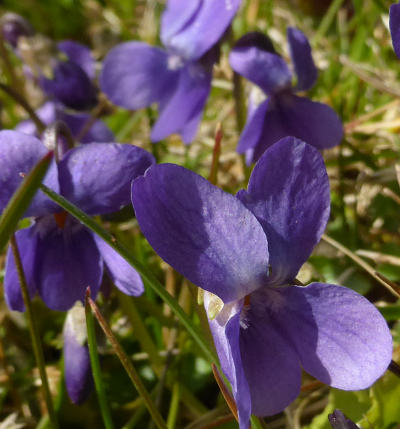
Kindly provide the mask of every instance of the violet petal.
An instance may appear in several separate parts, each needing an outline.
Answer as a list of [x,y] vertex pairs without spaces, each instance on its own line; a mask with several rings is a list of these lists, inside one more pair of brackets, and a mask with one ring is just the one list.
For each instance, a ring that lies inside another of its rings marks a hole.
[[65,40],[58,43],[57,46],[58,49],[67,55],[68,59],[73,62],[80,66],[92,81],[95,77],[95,62],[92,56],[91,50],[86,46],[80,43],[70,40]]
[[179,77],[179,81],[176,90],[161,111],[158,119],[152,130],[151,136],[151,140],[156,142],[163,139],[172,133],[185,131],[185,144],[190,142],[194,136],[196,130],[194,126],[198,124],[211,89],[211,84],[212,74],[201,63],[190,63],[180,70]]
[[63,331],[64,343],[63,349],[64,353],[64,374],[66,387],[68,395],[73,403],[78,405],[84,402],[92,391],[93,385],[93,381],[87,340],[85,314],[84,306],[79,302],[68,312]]
[[248,191],[239,193],[238,197],[255,215],[263,227],[268,240],[272,273],[269,282],[276,284],[281,284],[293,280],[300,268],[310,255],[314,247],[319,241],[329,219],[330,207],[330,196],[329,181],[323,159],[319,151],[307,144],[292,137],[286,137],[269,148],[256,164],[249,180]]
[[48,307],[54,310],[68,310],[77,300],[84,301],[86,288],[90,286],[93,298],[98,294],[103,272],[103,262],[91,234],[72,217],[68,216],[64,227],[60,228],[56,223],[52,215],[37,219],[35,226],[39,238],[37,248],[37,264],[36,268],[38,292]]
[[246,45],[242,46],[240,38],[229,55],[229,62],[234,71],[235,71],[260,87],[267,93],[275,93],[291,86],[292,75],[285,61],[278,54],[272,53],[258,46],[256,42],[252,45]]
[[104,61],[103,68],[100,78],[100,85],[102,90],[114,104],[133,110],[144,108],[169,96],[174,89],[179,73],[174,68],[169,65],[169,55],[162,49],[139,42],[129,42],[118,45],[111,50]]
[[318,72],[313,60],[311,51],[311,47],[307,38],[301,31],[295,28],[288,28],[287,33],[290,53],[297,77],[297,84],[295,89],[299,91],[304,91],[310,89],[316,81]]
[[[37,235],[36,237],[34,226],[31,226],[25,229],[18,230],[15,234],[19,252],[20,254],[25,275],[30,296],[32,297],[35,295],[37,286],[36,283],[35,272],[37,253]],[[25,309],[19,278],[15,265],[14,259],[10,246],[7,253],[4,282],[4,291],[6,303],[11,310],[24,311]]]
[[[240,314],[242,307],[242,303],[237,302],[230,305],[225,305],[219,315],[214,319],[209,321],[210,327],[222,369],[231,384],[233,394],[237,407],[239,419],[240,429],[248,429],[251,412],[251,404],[249,386],[245,376],[242,361],[240,350]],[[205,292],[204,299],[205,308],[208,308],[209,302],[209,294]]]
[[261,226],[251,212],[246,209],[235,197],[210,184],[207,180],[185,168],[171,164],[162,164],[151,167],[144,176],[134,181],[132,185],[132,201],[141,230],[151,245],[163,259],[196,285],[217,295],[225,302],[231,301],[243,297],[263,284],[268,270],[268,255],[267,240]]
[[341,121],[335,111],[326,104],[315,102],[303,97],[299,97],[289,92],[285,92],[271,97],[268,101],[268,108],[264,118],[264,129],[256,147],[254,149],[253,162],[257,161],[267,148],[283,137],[292,136],[298,138],[319,149],[327,149],[339,144],[343,136],[343,127]]
[[69,150],[59,163],[59,172],[61,192],[64,197],[70,200],[80,208],[90,214],[104,214],[119,210],[130,202],[130,185],[132,180],[139,175],[143,174],[148,167],[155,162],[152,155],[143,149],[129,144],[107,143],[89,143]]
[[399,59],[400,57],[400,2],[390,6],[389,15],[389,24],[393,47],[396,54]]
[[[199,6],[194,12],[194,5],[184,8],[177,6],[178,2],[175,0],[171,5],[173,11],[179,11],[179,20],[174,31],[169,31],[168,26],[165,30],[165,20],[163,24],[162,36],[164,45],[187,60],[196,60],[201,57],[218,42],[234,17],[241,3],[241,0],[223,0],[219,1],[209,0],[203,0],[200,2],[192,2]],[[171,22],[168,14],[166,19]],[[182,21],[186,21],[182,27]],[[189,20],[188,15],[191,15]],[[179,31],[176,30],[180,27]]]
[[[9,130],[1,130],[0,135],[0,212],[4,209],[8,202],[23,180],[20,173],[27,174],[44,155],[48,152],[44,145],[36,138],[23,133]],[[37,216],[53,212],[59,211],[59,207],[54,203],[43,193],[39,190],[30,205],[24,216]],[[56,164],[52,162],[43,182],[47,186],[56,192],[59,192],[59,188]]]
[[93,237],[101,256],[103,259],[108,272],[114,284],[124,293],[128,295],[137,296],[141,295],[144,291],[143,283],[140,276],[134,268],[129,264],[113,249],[102,239],[94,233]]
[[286,301],[285,311],[281,313],[281,318],[294,345],[298,351],[303,366],[306,371],[323,382],[340,389],[347,390],[356,390],[368,388],[372,384],[384,373],[390,363],[392,354],[392,338],[386,322],[380,313],[368,300],[350,289],[341,286],[319,283],[313,283],[306,287],[287,287],[284,292]]

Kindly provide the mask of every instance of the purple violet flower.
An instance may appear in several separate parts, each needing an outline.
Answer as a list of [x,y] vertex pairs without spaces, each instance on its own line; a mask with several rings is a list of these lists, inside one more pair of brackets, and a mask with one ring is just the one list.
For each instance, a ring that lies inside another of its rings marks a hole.
[[389,16],[389,24],[393,47],[396,55],[400,59],[400,2],[390,5]]
[[[24,216],[34,216],[33,224],[29,227],[15,232],[31,296],[39,294],[48,307],[55,310],[68,310],[77,300],[83,300],[86,287],[90,286],[94,297],[98,293],[103,275],[104,264],[114,284],[127,295],[140,295],[143,291],[143,285],[139,274],[101,239],[57,206],[43,193],[39,191]],[[129,144],[107,143],[89,143],[69,150],[62,156],[58,164],[52,163],[43,183],[62,195],[90,215],[111,213],[118,210],[129,203],[129,192],[132,179],[142,174],[154,161],[152,155],[140,148]],[[34,137],[14,131],[6,130],[0,132],[0,211],[2,211],[22,180],[20,173],[27,173],[47,151],[41,141]],[[9,249],[7,256],[4,286],[6,302],[11,310],[23,311],[24,307],[13,256]]]
[[297,78],[297,86],[292,86],[292,74],[282,57],[275,52],[269,39],[261,33],[250,33],[239,39],[232,51],[229,58],[232,68],[258,86],[269,97],[260,103],[250,100],[247,122],[239,141],[237,149],[239,153],[245,153],[248,163],[256,162],[267,148],[280,139],[286,136],[293,136],[303,140],[319,149],[326,149],[339,144],[343,136],[343,129],[341,121],[332,108],[325,104],[311,101],[307,98],[297,96],[295,92],[309,90],[315,83],[317,76],[317,70],[312,59],[311,48],[307,39],[302,32],[294,28],[288,28],[287,33],[290,53]]
[[101,89],[113,103],[128,109],[137,110],[158,102],[159,118],[152,130],[151,139],[154,142],[161,140],[173,133],[181,133],[184,143],[190,143],[195,135],[211,88],[212,68],[218,57],[218,50],[215,46],[229,25],[240,5],[241,0],[223,0],[216,2],[212,0],[193,0],[189,1],[169,0],[162,17],[161,30],[161,39],[165,49],[134,41],[121,44],[114,48],[106,57],[100,79]]
[[322,157],[314,147],[292,137],[287,137],[272,146],[261,156],[251,175],[247,191],[241,190],[236,197],[224,192],[193,172],[177,165],[167,164],[154,165],[132,183],[132,201],[141,230],[157,253],[168,263],[193,283],[206,291],[205,302],[211,329],[223,371],[230,381],[238,410],[241,429],[248,429],[250,414],[265,416],[279,413],[298,396],[301,382],[301,368],[325,383],[344,390],[367,389],[386,369],[392,356],[392,339],[386,322],[376,308],[364,297],[345,287],[329,284],[313,283],[305,287],[295,286],[295,276],[318,242],[328,221],[330,206],[329,182]]
[[[43,123],[48,126],[58,120],[64,122],[68,127],[74,137],[78,137],[80,135],[81,131],[91,117],[86,113],[67,113],[63,107],[58,103],[48,101],[35,111],[36,113]],[[110,129],[100,120],[96,120],[80,141],[80,143],[105,142],[105,143],[114,141],[114,136]],[[35,123],[29,119],[21,122],[16,126],[15,130],[27,134],[39,137]]]
[[50,79],[43,74],[39,78],[41,86],[48,96],[52,97],[67,107],[77,110],[84,110],[93,107],[97,102],[97,91],[92,81],[95,77],[95,63],[89,48],[77,42],[66,40],[57,44],[58,52],[68,57],[64,60],[53,57],[53,76]]
[[64,374],[67,392],[71,400],[74,404],[81,404],[86,400],[93,387],[93,381],[91,369],[90,358],[87,341],[87,334],[85,312],[81,302],[78,301],[68,312],[65,322],[63,334],[64,340]]

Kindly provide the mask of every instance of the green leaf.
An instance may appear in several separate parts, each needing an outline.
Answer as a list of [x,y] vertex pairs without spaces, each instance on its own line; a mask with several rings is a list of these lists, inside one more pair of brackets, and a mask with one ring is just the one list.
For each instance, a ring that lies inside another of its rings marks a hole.
[[19,221],[28,208],[40,185],[47,171],[53,156],[53,151],[46,154],[25,177],[21,184],[16,191],[5,208],[0,219],[0,252],[16,229]]

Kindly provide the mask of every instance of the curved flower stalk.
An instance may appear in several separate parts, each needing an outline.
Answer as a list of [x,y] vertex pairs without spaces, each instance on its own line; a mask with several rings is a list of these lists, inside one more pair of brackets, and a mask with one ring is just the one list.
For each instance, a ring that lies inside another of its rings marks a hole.
[[78,302],[68,311],[64,326],[63,336],[64,340],[64,374],[67,392],[72,402],[76,404],[81,404],[86,400],[93,387],[93,379],[91,369],[90,358],[87,341],[87,331],[86,326],[85,311],[81,302]]
[[282,57],[275,52],[271,42],[266,36],[260,33],[250,33],[242,37],[236,44],[230,54],[229,60],[233,69],[259,87],[268,98],[260,103],[255,99],[254,95],[250,97],[247,122],[239,141],[237,151],[246,154],[247,163],[256,162],[267,148],[280,139],[286,136],[293,136],[303,140],[319,149],[326,149],[339,144],[343,136],[343,129],[341,121],[332,108],[325,104],[312,101],[304,97],[297,96],[295,92],[309,90],[315,83],[317,76],[317,70],[312,59],[311,48],[307,39],[302,32],[294,28],[288,28],[287,32],[290,53],[297,80],[296,86],[292,85],[292,74]]
[[[83,301],[86,287],[90,285],[94,297],[100,289],[104,265],[115,285],[123,292],[129,295],[140,295],[143,291],[143,285],[139,275],[107,244],[60,208],[39,191],[34,198],[25,215],[34,217],[33,224],[29,227],[16,232],[16,237],[31,296],[39,294],[48,307],[55,310],[67,310],[78,300]],[[154,162],[153,156],[141,148],[126,144],[108,143],[88,143],[69,150],[60,157],[60,161],[51,165],[44,181],[47,186],[59,193],[90,215],[111,213],[118,210],[129,203],[129,193],[131,180],[141,174]],[[34,137],[14,131],[0,131],[0,210],[3,210],[22,179],[20,173],[27,173],[47,151],[41,141]],[[6,302],[11,310],[23,311],[24,307],[12,252],[8,251],[4,284]]]
[[389,24],[393,47],[396,55],[400,59],[400,2],[391,5],[389,12]]
[[152,130],[151,139],[155,143],[173,133],[181,133],[184,143],[190,143],[195,135],[211,88],[212,68],[218,57],[218,49],[216,45],[229,25],[240,5],[241,0],[193,0],[189,1],[169,0],[162,17],[161,30],[161,39],[165,49],[154,47],[141,42],[134,41],[121,44],[114,48],[106,57],[100,79],[100,85],[102,90],[114,104],[128,109],[137,110],[157,102],[159,109],[159,117]]
[[[47,126],[48,126],[57,121],[62,121],[67,125],[74,137],[79,137],[83,128],[84,128],[90,119],[90,115],[86,113],[69,113],[58,103],[48,101],[38,109],[35,112],[41,121]],[[93,124],[83,136],[80,140],[80,143],[101,142],[105,142],[105,143],[114,141],[114,136],[110,129],[100,120],[95,120]],[[31,120],[24,120],[17,125],[14,130],[39,137],[35,123]]]
[[301,368],[325,383],[341,389],[354,390],[367,388],[386,370],[391,359],[392,343],[390,332],[385,321],[375,307],[362,296],[345,287],[329,284],[313,283],[305,287],[295,286],[295,276],[318,242],[328,221],[330,206],[329,183],[322,157],[314,147],[288,136],[272,146],[261,156],[252,173],[247,190],[240,191],[236,197],[224,192],[193,172],[177,165],[165,164],[152,166],[143,177],[136,178],[132,186],[132,201],[141,230],[157,253],[170,265],[196,285],[206,290],[205,303],[211,328],[222,369],[232,385],[232,393],[236,401],[241,429],[248,429],[250,414],[265,416],[279,413],[298,396],[301,382]]

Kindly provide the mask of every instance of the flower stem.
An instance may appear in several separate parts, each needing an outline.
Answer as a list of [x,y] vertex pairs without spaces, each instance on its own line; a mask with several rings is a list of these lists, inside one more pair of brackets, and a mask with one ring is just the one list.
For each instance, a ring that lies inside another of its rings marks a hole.
[[59,427],[53,404],[48,382],[45,365],[43,350],[40,337],[34,316],[29,294],[25,275],[15,235],[13,235],[10,240],[11,247],[20,284],[28,321],[28,325],[32,342],[33,349],[41,380],[46,404],[51,425],[55,429]]
[[88,345],[92,370],[96,393],[97,395],[104,424],[107,429],[113,429],[114,427],[109,406],[109,403],[107,399],[101,373],[101,368],[97,348],[95,328],[94,321],[89,302],[90,291],[88,287],[85,300],[85,310],[88,339]]
[[34,123],[39,133],[43,132],[45,128],[45,125],[37,115],[34,110],[25,99],[23,96],[18,93],[13,89],[7,85],[0,83],[0,89],[15,100],[19,104],[20,104],[28,114]]
[[[86,301],[90,306],[96,318],[107,338],[110,342],[114,350],[136,388],[138,392],[142,397],[147,408],[155,423],[159,429],[168,429],[161,415],[155,405],[149,393],[145,387],[132,364],[130,359],[126,354],[111,330],[108,324],[103,317],[94,301],[87,295]],[[89,312],[88,306],[86,305],[87,312]]]

